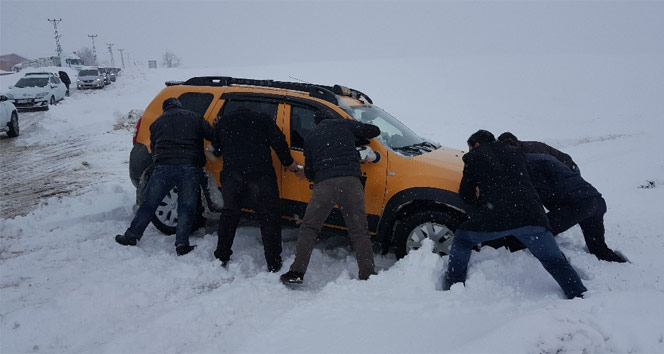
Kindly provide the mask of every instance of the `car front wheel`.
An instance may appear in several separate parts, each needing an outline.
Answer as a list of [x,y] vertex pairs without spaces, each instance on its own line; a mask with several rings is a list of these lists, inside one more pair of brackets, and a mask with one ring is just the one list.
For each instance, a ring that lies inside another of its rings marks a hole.
[[18,116],[16,112],[12,112],[11,118],[9,123],[8,124],[8,132],[7,132],[9,137],[17,137],[19,134],[19,127]]
[[438,210],[424,210],[412,214],[405,217],[397,226],[395,230],[395,253],[398,259],[403,258],[409,251],[421,247],[423,240],[428,238],[435,242],[433,251],[441,255],[445,255],[449,254],[457,224],[454,218],[442,211]]

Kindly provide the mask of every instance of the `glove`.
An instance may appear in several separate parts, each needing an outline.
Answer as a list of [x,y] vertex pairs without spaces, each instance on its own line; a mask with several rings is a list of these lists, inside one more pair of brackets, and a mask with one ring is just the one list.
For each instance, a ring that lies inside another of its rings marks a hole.
[[360,157],[360,162],[378,162],[380,159],[380,154],[379,154],[375,152],[368,146],[361,146],[356,148],[359,153]]

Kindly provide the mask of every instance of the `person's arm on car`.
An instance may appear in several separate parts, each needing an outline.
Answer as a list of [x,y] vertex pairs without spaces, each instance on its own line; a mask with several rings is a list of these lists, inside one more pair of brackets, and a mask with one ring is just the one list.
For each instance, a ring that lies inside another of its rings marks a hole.
[[472,157],[467,154],[463,156],[464,165],[463,176],[461,180],[459,191],[459,195],[463,201],[465,203],[472,206],[477,207],[479,206],[479,190],[476,182],[475,181],[475,174],[472,161]]
[[266,119],[266,127],[268,139],[269,143],[271,147],[275,152],[279,158],[282,164],[286,167],[292,172],[297,172],[298,168],[296,162],[291,155],[289,147],[284,134],[282,132],[278,127],[275,122],[270,119]]
[[352,131],[356,138],[361,139],[370,139],[380,135],[380,128],[374,125],[360,122],[351,120],[347,120],[350,122]]

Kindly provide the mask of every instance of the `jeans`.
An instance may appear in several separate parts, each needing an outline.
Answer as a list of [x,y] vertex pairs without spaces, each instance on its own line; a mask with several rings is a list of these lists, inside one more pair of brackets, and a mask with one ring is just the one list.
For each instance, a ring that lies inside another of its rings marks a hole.
[[444,283],[447,287],[458,282],[465,282],[468,264],[473,246],[482,242],[489,241],[509,235],[513,235],[523,243],[540,262],[560,286],[568,298],[580,297],[587,290],[576,272],[560,250],[551,233],[546,228],[539,226],[525,226],[519,228],[496,232],[478,232],[460,229],[456,231],[450,253],[447,271],[445,275]]
[[125,234],[129,237],[141,238],[146,228],[154,217],[155,211],[163,199],[172,188],[176,187],[178,192],[177,201],[177,213],[176,240],[175,245],[189,245],[189,237],[195,220],[200,190],[200,184],[202,176],[202,168],[194,165],[156,165],[144,192],[144,199]]

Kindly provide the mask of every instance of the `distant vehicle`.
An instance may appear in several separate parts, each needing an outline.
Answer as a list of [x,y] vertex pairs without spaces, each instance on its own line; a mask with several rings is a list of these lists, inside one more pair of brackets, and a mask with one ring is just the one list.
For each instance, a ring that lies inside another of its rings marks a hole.
[[19,135],[19,126],[17,109],[9,99],[6,95],[0,95],[0,132],[6,132],[9,137],[15,137]]
[[53,105],[65,98],[66,92],[66,87],[55,73],[46,72],[27,73],[23,78],[19,79],[14,86],[9,86],[9,91],[6,95],[19,110],[24,109],[41,108],[45,110],[49,110],[49,105]]
[[105,76],[99,72],[98,68],[86,68],[79,71],[77,81],[77,89],[94,88],[105,88]]
[[61,67],[70,67],[75,70],[79,70],[83,68],[83,60],[75,54],[71,53],[63,53],[62,55],[58,56],[45,57],[27,61],[17,64],[12,67],[12,71],[18,72],[23,69],[31,67],[35,68],[52,66]]
[[110,68],[103,67],[99,67],[98,69],[100,73],[104,76],[104,81],[106,85],[112,84],[111,83],[112,81],[116,81],[115,80],[111,78],[111,70],[108,69]]

